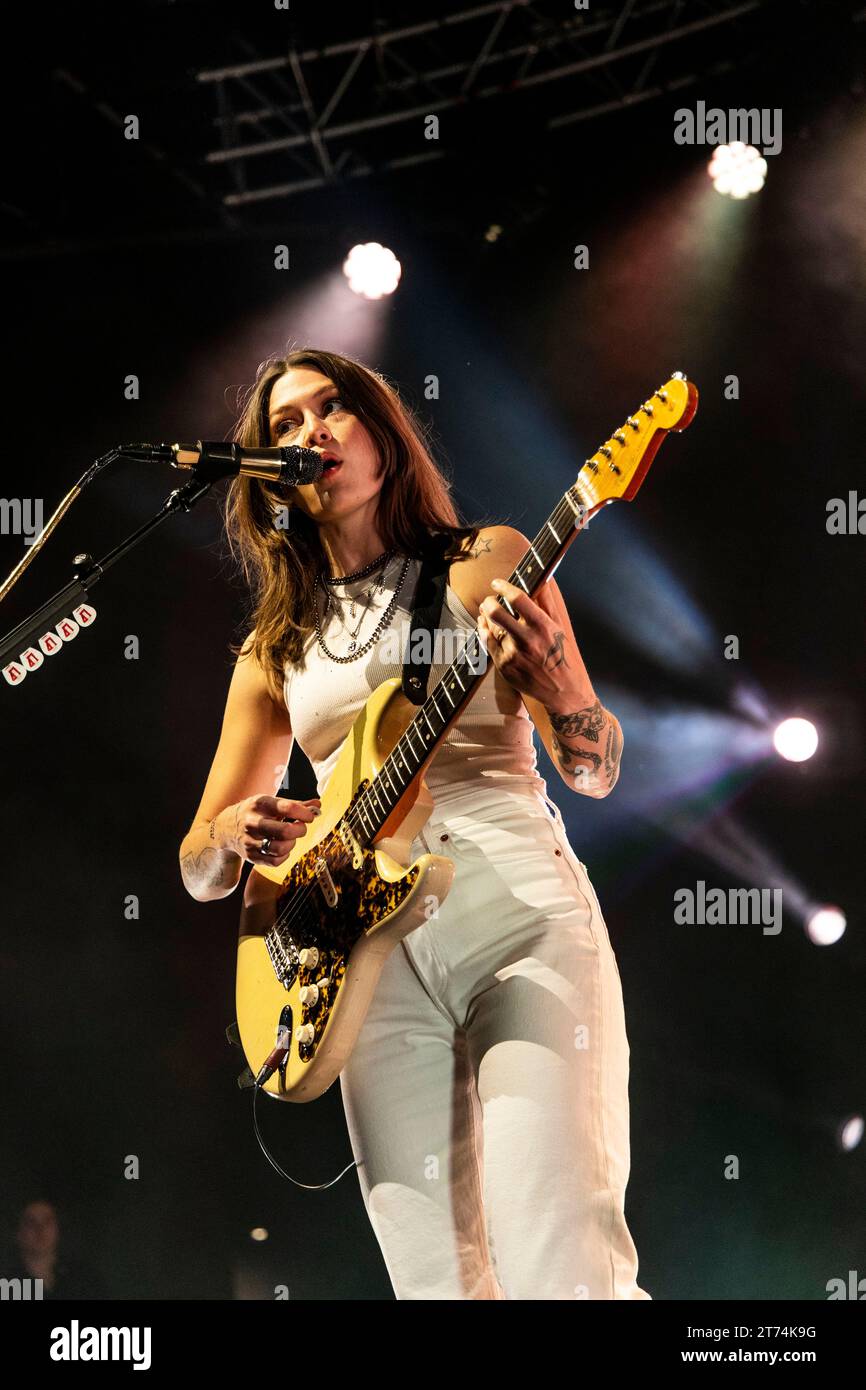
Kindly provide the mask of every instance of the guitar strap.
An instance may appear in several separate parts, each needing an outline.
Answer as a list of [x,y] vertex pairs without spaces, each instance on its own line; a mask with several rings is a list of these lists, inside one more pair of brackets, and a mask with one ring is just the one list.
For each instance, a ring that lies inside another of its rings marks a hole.
[[[431,536],[430,547],[423,556],[414,598],[409,639],[404,654],[402,677],[402,692],[411,703],[421,706],[426,698],[434,645],[434,632],[439,624],[450,562],[443,557],[450,538],[447,534]],[[417,651],[429,654],[430,660],[412,660],[412,654]],[[429,642],[416,638],[418,632],[426,632],[431,635]]]

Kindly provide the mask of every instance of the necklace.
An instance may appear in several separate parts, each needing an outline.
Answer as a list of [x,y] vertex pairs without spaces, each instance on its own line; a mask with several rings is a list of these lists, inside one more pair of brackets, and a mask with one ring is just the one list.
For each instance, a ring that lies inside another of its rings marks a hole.
[[384,587],[384,577],[389,569],[395,552],[391,550],[385,556],[385,563],[380,571],[376,581],[366,590],[355,595],[338,595],[334,590],[335,585],[351,582],[352,576],[335,579],[322,575],[325,583],[328,587],[326,598],[325,611],[326,615],[332,604],[332,600],[336,600],[341,604],[350,603],[349,614],[350,618],[354,619],[356,615],[356,608],[359,600],[366,598],[365,613],[375,593],[381,592]]
[[[363,645],[357,649],[357,636],[372,599],[372,592],[362,615],[361,619],[350,642],[347,654],[342,656],[332,653],[325,644],[322,634],[317,601],[315,607],[315,622],[318,645],[322,652],[331,660],[338,663],[346,663],[359,659],[371,647],[391,618],[396,607],[398,597],[412,558],[407,555],[404,561],[399,579],[393,595],[375,630]],[[325,613],[328,611],[329,597],[324,577],[320,572],[319,579],[325,589],[326,597]],[[380,589],[383,585],[381,581],[385,571],[384,565],[380,577]]]
[[[353,653],[357,644],[357,636],[375,594],[383,590],[385,573],[389,567],[387,563],[381,569],[376,581],[366,591],[366,602],[356,629],[352,632],[343,620],[342,614],[339,614],[340,624],[343,631],[348,633],[350,638],[349,652]],[[326,596],[323,618],[325,617],[332,606],[332,597],[336,597],[342,602],[346,601],[343,596],[332,595],[329,591]],[[356,608],[356,598],[352,598],[350,614],[354,619]],[[333,612],[337,612],[335,604]],[[359,598],[364,596],[358,594]]]
[[394,553],[393,549],[383,553],[364,568],[345,576],[326,576],[323,570],[322,577],[327,585],[342,585],[366,577],[384,560],[390,559]]

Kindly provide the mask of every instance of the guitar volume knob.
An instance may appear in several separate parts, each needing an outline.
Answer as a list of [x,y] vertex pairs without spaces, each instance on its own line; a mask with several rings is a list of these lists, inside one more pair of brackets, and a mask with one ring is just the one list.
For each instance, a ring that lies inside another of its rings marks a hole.
[[315,946],[308,948],[304,948],[300,951],[298,956],[299,964],[305,968],[314,968],[318,964],[319,956],[319,951]]
[[294,1035],[296,1041],[302,1045],[308,1044],[313,1042],[315,1035],[315,1030],[312,1024],[299,1025],[295,1030]]
[[313,1005],[317,1002],[319,995],[319,990],[316,984],[302,986],[299,991],[299,997],[301,1004],[306,1006]]

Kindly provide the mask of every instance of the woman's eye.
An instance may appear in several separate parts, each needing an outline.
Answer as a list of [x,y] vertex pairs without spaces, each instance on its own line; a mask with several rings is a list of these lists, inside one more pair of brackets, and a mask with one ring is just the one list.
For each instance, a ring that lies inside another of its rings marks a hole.
[[[287,419],[283,419],[277,423],[275,430],[276,437],[279,437],[289,430],[294,431],[299,428],[299,423]],[[325,403],[325,407],[336,405],[339,411],[345,410],[345,405],[342,398],[336,397],[328,399]]]

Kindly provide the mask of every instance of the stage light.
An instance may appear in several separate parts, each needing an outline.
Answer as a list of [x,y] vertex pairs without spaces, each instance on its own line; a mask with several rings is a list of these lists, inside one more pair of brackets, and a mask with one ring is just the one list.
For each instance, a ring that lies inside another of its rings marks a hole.
[[808,760],[815,752],[818,745],[818,735],[815,726],[808,720],[801,718],[790,718],[781,722],[776,728],[773,735],[773,742],[777,752],[788,761],[798,762]]
[[718,147],[708,167],[708,171],[717,192],[735,199],[743,199],[763,188],[767,171],[767,162],[755,148],[740,141]]
[[376,242],[354,245],[343,264],[343,270],[351,291],[368,299],[377,299],[394,292],[402,274],[401,264],[392,251]]
[[864,1130],[864,1118],[859,1115],[850,1115],[840,1125],[837,1132],[837,1140],[839,1147],[845,1151],[851,1151],[859,1145],[862,1139]]
[[830,945],[839,940],[844,933],[847,924],[845,916],[839,908],[831,905],[826,905],[813,911],[808,917],[806,923],[806,931],[809,938],[815,945]]
[[260,1242],[266,1241],[269,1237],[269,1233],[266,1228],[258,1227],[252,1229],[250,1232],[250,1237],[253,1241]]

